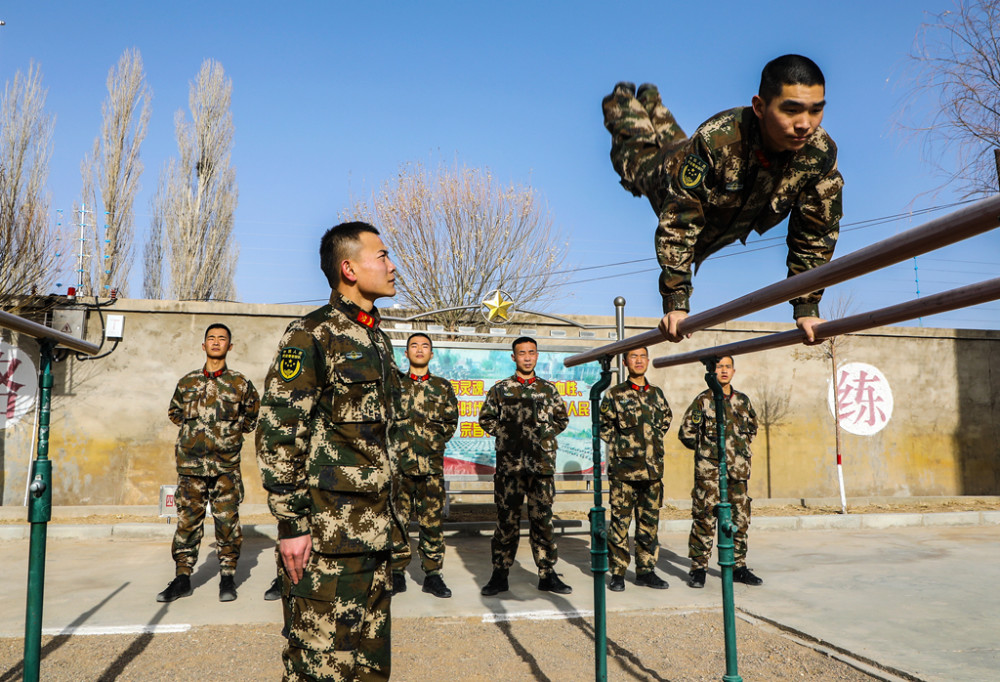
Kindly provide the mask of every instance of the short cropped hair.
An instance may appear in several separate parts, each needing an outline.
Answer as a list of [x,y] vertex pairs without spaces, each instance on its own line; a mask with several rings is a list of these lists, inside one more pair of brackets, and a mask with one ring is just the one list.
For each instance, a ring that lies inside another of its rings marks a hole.
[[331,289],[336,289],[340,281],[340,264],[346,259],[354,255],[362,233],[366,232],[379,235],[378,230],[373,226],[364,222],[357,221],[341,223],[331,228],[322,236],[319,252],[321,268],[329,283]]
[[516,339],[512,344],[512,352],[516,352],[516,347],[524,343],[530,343],[534,345],[537,350],[537,342],[531,337],[523,336]]
[[762,71],[758,94],[767,103],[780,94],[784,85],[803,85],[810,86],[819,85],[825,87],[825,78],[819,67],[809,58],[794,54],[788,54],[776,58],[766,64]]
[[735,368],[735,364],[734,357],[730,355],[726,355],[720,357],[718,362],[720,362],[726,358],[729,358],[733,368]]
[[209,332],[214,329],[221,329],[225,330],[231,342],[232,339],[232,334],[230,328],[224,324],[220,323],[213,323],[206,328],[205,334],[203,338],[207,339]]
[[421,337],[426,338],[432,350],[433,350],[433,343],[430,337],[426,333],[420,332],[414,332],[407,338],[406,345],[407,348],[413,339],[417,337]]

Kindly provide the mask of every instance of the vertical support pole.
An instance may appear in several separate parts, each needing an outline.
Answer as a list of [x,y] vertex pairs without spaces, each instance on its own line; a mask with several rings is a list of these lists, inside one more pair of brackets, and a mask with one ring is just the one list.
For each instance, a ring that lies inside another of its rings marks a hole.
[[722,678],[724,682],[742,682],[742,678],[738,673],[738,666],[735,625],[735,611],[733,587],[733,570],[735,563],[734,535],[737,527],[732,521],[732,510],[728,498],[728,478],[726,456],[726,402],[722,387],[715,373],[717,364],[720,358],[715,357],[702,360],[706,368],[705,381],[712,391],[715,405],[717,430],[717,451],[719,455],[719,503],[716,508],[718,535],[717,547],[722,578],[726,673]]
[[32,466],[28,518],[30,525],[30,539],[24,649],[24,678],[26,682],[38,682],[40,669],[40,645],[42,621],[47,531],[47,524],[51,518],[51,462],[48,457],[51,392],[53,382],[51,369],[54,341],[40,339],[40,368],[39,372],[40,398],[37,457]]
[[591,569],[594,575],[595,653],[595,682],[607,682],[606,594],[604,577],[608,570],[607,531],[602,495],[602,480],[600,422],[600,411],[601,395],[611,384],[610,356],[604,356],[600,358],[602,370],[600,379],[592,386],[590,394],[592,422],[594,506],[590,511],[589,516],[591,532]]
[[[614,299],[616,324],[617,341],[625,338],[625,317],[624,310],[626,303],[626,298],[619,296]],[[624,369],[624,353],[617,355],[617,381],[622,382],[625,376]]]

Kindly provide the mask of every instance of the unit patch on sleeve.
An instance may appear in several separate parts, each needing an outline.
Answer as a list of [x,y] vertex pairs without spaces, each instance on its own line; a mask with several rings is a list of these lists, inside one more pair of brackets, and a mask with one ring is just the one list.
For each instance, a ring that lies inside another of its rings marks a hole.
[[683,188],[688,189],[694,189],[702,183],[707,166],[706,162],[695,154],[688,154],[685,159],[680,172],[680,183]]
[[286,382],[292,381],[302,372],[302,360],[304,356],[304,351],[294,347],[288,347],[281,350],[279,358],[279,372],[282,379]]

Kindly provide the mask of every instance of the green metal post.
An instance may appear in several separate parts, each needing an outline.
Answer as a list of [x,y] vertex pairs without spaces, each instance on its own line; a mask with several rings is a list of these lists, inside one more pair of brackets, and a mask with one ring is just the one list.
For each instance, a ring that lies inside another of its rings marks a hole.
[[589,514],[591,533],[591,569],[594,575],[595,651],[595,682],[607,682],[607,649],[605,584],[604,577],[608,570],[607,531],[602,497],[600,419],[601,394],[611,385],[610,356],[600,357],[602,371],[600,379],[592,386],[590,394],[592,423],[594,502]]
[[717,429],[717,445],[719,456],[719,479],[720,501],[716,508],[716,514],[718,522],[718,540],[717,544],[722,580],[726,673],[723,677],[724,682],[742,682],[742,678],[738,673],[733,584],[733,570],[735,562],[734,534],[737,526],[732,522],[732,510],[728,498],[728,481],[726,457],[725,425],[726,425],[725,395],[716,375],[716,366],[720,358],[715,357],[702,360],[706,368],[705,380],[712,391],[715,405]]
[[55,342],[43,339],[40,343],[40,367],[39,371],[40,397],[37,456],[31,471],[33,479],[29,487],[30,495],[27,520],[31,523],[24,649],[24,681],[29,682],[39,681],[42,619],[47,531],[47,524],[51,518],[51,462],[48,457],[51,392],[53,382],[51,370],[52,354]]

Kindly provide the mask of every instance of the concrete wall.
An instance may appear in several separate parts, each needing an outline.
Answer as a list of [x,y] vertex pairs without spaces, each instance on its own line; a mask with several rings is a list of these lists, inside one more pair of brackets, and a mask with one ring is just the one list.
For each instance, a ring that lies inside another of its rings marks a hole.
[[[260,387],[286,324],[313,307],[127,300],[103,311],[125,315],[125,338],[110,356],[89,362],[70,358],[55,364],[50,449],[54,467],[54,505],[155,504],[161,484],[175,481],[173,446],[176,430],[165,414],[177,378],[204,363],[200,344],[207,324],[220,321],[232,327],[234,347],[228,362]],[[893,327],[847,338],[838,362],[863,362],[879,367],[891,384],[895,400],[894,414],[885,429],[872,436],[841,435],[845,484],[848,496],[1000,494],[1000,392],[1000,332],[942,330]],[[756,442],[751,493],[754,497],[822,497],[838,495],[833,417],[827,404],[831,365],[818,350],[802,346],[737,357],[734,386],[749,395],[760,411],[766,396],[788,399],[789,413],[765,435],[763,427]],[[703,366],[694,364],[650,372],[650,379],[664,388],[676,421],[667,437],[666,498],[680,500],[690,495],[693,459],[676,438],[677,425],[693,397],[705,388]],[[0,498],[5,505],[22,504],[32,446],[33,419],[28,418],[0,432]],[[651,358],[788,329],[784,324],[734,322],[699,334],[679,345],[665,344],[650,349]],[[536,329],[541,345],[590,347],[608,342],[605,329],[594,339],[581,339],[575,327],[536,323],[514,325]],[[245,445],[243,470],[249,503],[265,502],[250,440]],[[653,327],[657,320],[629,318],[627,337]],[[89,312],[86,339],[99,341],[101,325],[96,313]],[[30,352],[37,363],[35,341],[8,335],[4,339]],[[582,324],[613,325],[613,318],[577,317]]]

